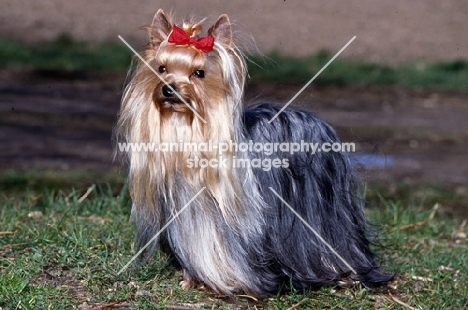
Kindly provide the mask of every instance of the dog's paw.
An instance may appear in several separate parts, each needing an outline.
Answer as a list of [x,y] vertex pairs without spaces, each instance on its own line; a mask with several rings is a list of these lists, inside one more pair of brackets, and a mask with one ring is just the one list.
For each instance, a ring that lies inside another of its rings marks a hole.
[[184,289],[194,288],[197,286],[197,282],[194,280],[193,279],[187,271],[188,270],[183,269],[179,284]]
[[190,274],[184,269],[182,273],[181,279],[179,283],[182,288],[185,289],[189,289],[191,288],[199,290],[205,292],[205,293],[214,294],[216,293],[216,290],[214,290],[205,284],[205,283],[194,280]]
[[196,286],[196,282],[192,281],[183,280],[179,282],[180,286],[184,289],[195,288]]

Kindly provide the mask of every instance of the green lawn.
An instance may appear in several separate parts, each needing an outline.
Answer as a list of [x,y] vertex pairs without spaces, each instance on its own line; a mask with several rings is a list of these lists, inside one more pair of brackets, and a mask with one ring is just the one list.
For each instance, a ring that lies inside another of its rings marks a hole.
[[[462,219],[451,216],[444,207],[450,203],[466,205],[466,199],[438,186],[410,187],[403,184],[390,190],[385,184],[370,186],[366,191],[368,215],[380,234],[379,242],[386,246],[377,251],[387,260],[384,265],[398,273],[387,292],[372,293],[359,286],[349,289],[327,288],[308,293],[294,292],[259,301],[247,296],[216,296],[194,290],[183,290],[178,286],[179,272],[170,265],[168,257],[159,252],[150,264],[137,269],[135,265],[120,275],[116,274],[132,257],[133,226],[129,224],[130,199],[121,178],[112,179],[107,185],[93,185],[91,175],[71,173],[71,181],[81,185],[90,182],[76,190],[66,183],[50,184],[55,174],[46,172],[42,181],[40,173],[30,173],[26,181],[21,174],[11,172],[9,176],[0,178],[0,183],[5,189],[1,195],[0,228],[0,309],[57,309],[77,307],[84,304],[95,307],[116,304],[133,309],[191,309],[195,308],[252,309],[460,309],[468,305],[468,249],[467,230]],[[41,183],[50,186],[41,190]]]

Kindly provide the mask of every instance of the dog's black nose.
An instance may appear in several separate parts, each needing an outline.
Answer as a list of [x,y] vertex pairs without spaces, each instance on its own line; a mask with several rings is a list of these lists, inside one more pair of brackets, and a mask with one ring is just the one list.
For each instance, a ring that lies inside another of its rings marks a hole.
[[174,96],[175,92],[176,90],[177,92],[176,86],[173,84],[171,84],[167,85],[167,84],[162,87],[162,92],[164,96],[169,98],[170,97]]

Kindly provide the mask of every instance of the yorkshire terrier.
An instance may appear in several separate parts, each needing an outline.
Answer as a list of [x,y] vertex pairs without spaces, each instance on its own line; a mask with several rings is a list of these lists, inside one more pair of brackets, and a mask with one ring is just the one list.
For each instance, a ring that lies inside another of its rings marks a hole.
[[374,288],[390,281],[393,276],[381,270],[370,247],[369,231],[359,193],[358,183],[347,154],[340,152],[284,152],[277,148],[261,153],[250,146],[305,142],[322,144],[340,142],[332,127],[309,112],[287,109],[269,122],[281,109],[268,104],[259,104],[244,108],[243,94],[246,75],[246,59],[236,45],[228,15],[221,15],[203,38],[201,23],[185,22],[179,29],[163,11],[159,10],[148,28],[149,43],[140,55],[145,62],[137,59],[124,92],[117,127],[119,142],[175,146],[188,143],[206,146],[201,148],[185,147],[169,151],[128,151],[129,173],[129,187],[133,204],[131,216],[136,225],[135,250],[142,249],[159,231],[164,230],[144,251],[146,259],[154,252],[160,240],[183,270],[182,287],[205,286],[218,293],[231,294],[241,291],[259,297],[271,296],[285,288],[302,290],[359,282],[367,288]]

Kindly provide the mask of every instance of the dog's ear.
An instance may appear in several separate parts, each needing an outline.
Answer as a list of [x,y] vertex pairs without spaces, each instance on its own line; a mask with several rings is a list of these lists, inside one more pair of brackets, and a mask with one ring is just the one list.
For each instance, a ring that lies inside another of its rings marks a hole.
[[213,36],[215,40],[215,42],[217,42],[224,45],[230,46],[232,43],[232,33],[230,20],[226,14],[224,14],[219,17],[217,21],[208,31],[208,35]]
[[165,40],[171,31],[172,27],[171,23],[167,17],[166,16],[162,9],[159,9],[155,15],[152,22],[150,32],[150,43],[151,43],[155,46],[157,46],[161,44],[161,42]]

